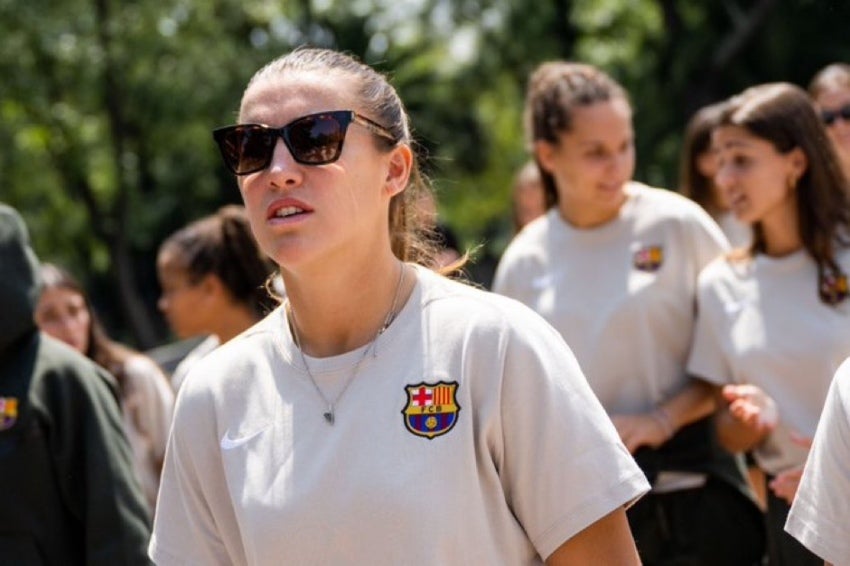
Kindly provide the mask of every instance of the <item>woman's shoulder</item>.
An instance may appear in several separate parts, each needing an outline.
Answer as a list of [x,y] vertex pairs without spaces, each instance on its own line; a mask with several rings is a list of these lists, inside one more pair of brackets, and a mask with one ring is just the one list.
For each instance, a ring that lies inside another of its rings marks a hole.
[[280,306],[256,324],[230,340],[206,353],[192,364],[180,389],[182,397],[184,390],[187,395],[204,395],[208,393],[227,395],[229,390],[243,388],[245,381],[252,378],[254,367],[262,365],[269,367],[279,340],[280,325],[285,324]]
[[748,270],[751,264],[751,259],[743,255],[736,255],[736,251],[720,255],[705,265],[700,272],[698,279],[701,285],[709,285],[725,281],[737,279]]
[[162,369],[154,360],[147,356],[138,352],[135,352],[128,356],[124,363],[124,374],[131,379],[160,379],[167,380]]
[[422,305],[424,310],[445,318],[447,323],[464,326],[476,325],[482,328],[497,328],[502,330],[521,329],[530,329],[534,327],[547,328],[548,324],[539,314],[521,302],[506,296],[491,292],[432,272],[424,268],[419,268],[420,281],[423,286]]
[[557,208],[552,206],[546,213],[535,219],[524,227],[512,238],[507,247],[505,254],[510,250],[527,250],[539,248],[541,242],[547,239],[552,232],[554,226],[560,226],[559,214]]
[[694,201],[672,190],[650,186],[633,180],[628,187],[629,193],[635,196],[638,203],[641,208],[650,210],[657,215],[687,220],[699,219],[700,221],[711,220],[710,215]]

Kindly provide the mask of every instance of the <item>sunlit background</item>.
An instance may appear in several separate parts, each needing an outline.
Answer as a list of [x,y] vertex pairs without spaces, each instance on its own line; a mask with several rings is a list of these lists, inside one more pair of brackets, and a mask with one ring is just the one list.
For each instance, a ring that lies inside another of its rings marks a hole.
[[210,133],[211,128],[233,122],[242,89],[257,67],[296,45],[309,44],[346,49],[390,75],[409,108],[427,170],[438,193],[440,214],[469,246],[479,245],[479,262],[496,261],[510,234],[509,193],[512,175],[526,158],[521,125],[522,100],[527,73],[544,59],[565,58],[598,64],[629,88],[636,111],[639,180],[675,190],[679,145],[684,124],[694,109],[760,82],[786,80],[805,86],[816,70],[834,61],[850,62],[850,2],[843,0],[574,0],[457,1],[441,0],[133,0],[0,0],[0,199],[20,209],[29,224],[39,257],[66,265],[88,285],[112,334],[146,349],[171,339],[154,305],[159,292],[153,262],[159,241],[185,223],[239,198],[234,182],[219,161]]

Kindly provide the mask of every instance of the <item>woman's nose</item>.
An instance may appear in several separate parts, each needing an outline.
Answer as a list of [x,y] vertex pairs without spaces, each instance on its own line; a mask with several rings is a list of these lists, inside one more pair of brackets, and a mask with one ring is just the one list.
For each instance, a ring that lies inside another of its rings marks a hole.
[[282,138],[278,138],[276,142],[271,161],[268,167],[268,174],[283,181],[282,184],[291,185],[300,183],[303,175],[303,166],[295,160]]

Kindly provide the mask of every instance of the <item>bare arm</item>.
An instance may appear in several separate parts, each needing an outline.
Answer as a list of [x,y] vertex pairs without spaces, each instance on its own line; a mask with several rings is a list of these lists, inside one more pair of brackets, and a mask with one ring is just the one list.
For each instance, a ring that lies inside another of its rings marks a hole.
[[546,559],[546,565],[551,566],[562,566],[582,564],[628,566],[633,565],[639,565],[640,561],[627,519],[625,509],[621,507],[592,524],[565,542]]
[[614,415],[612,420],[628,450],[633,453],[642,446],[656,448],[664,444],[681,428],[710,414],[715,410],[716,404],[712,386],[702,380],[691,379],[685,388],[659,406],[655,411],[639,415]]
[[716,409],[716,402],[712,385],[692,377],[689,384],[680,392],[672,398],[661,404],[660,408],[667,416],[673,426],[674,432],[689,424],[709,415]]

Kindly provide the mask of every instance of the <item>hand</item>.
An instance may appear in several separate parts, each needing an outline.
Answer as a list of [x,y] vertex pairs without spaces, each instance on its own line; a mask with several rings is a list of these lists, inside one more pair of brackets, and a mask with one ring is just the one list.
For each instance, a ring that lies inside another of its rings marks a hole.
[[722,395],[729,403],[728,410],[738,421],[762,434],[766,434],[774,430],[779,421],[778,409],[774,400],[756,385],[725,385],[722,390]]
[[[774,479],[769,483],[769,487],[777,497],[784,499],[790,506],[793,502],[804,470],[804,466],[800,466],[782,472],[776,475]],[[792,433],[791,438],[797,444],[807,449],[811,447],[812,439],[803,436],[796,433]]]
[[655,449],[669,440],[670,434],[659,419],[650,414],[640,414],[638,415],[617,415],[610,417],[628,451],[633,454],[642,446],[648,446]]
[[773,480],[769,483],[769,487],[776,496],[785,500],[790,505],[792,504],[797,491],[804,468],[802,465],[782,472],[776,475]]

